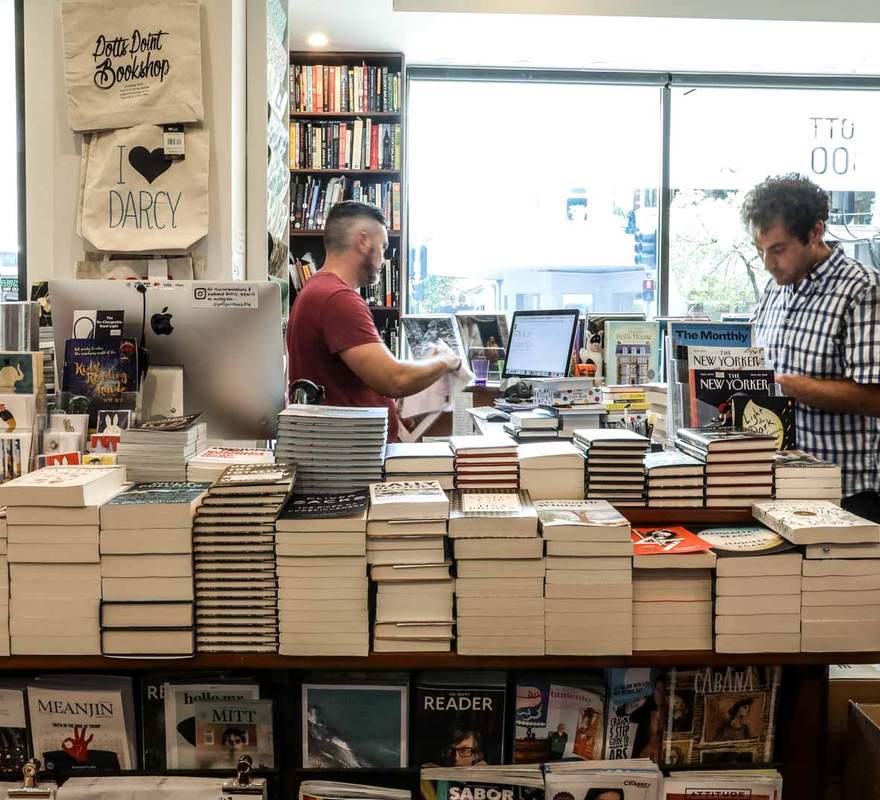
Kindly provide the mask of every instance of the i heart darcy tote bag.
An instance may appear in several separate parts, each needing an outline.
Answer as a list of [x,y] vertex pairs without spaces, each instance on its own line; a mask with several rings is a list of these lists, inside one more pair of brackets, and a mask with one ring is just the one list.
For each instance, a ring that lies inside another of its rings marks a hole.
[[209,133],[203,128],[187,128],[185,135],[185,160],[167,160],[163,147],[163,129],[158,126],[145,125],[126,129],[92,134],[83,163],[81,234],[96,250],[116,252],[169,252],[187,249],[207,234],[209,221],[208,179],[209,159]]
[[128,127],[140,124],[161,124],[194,122],[203,120],[202,77],[199,5],[198,0],[63,0],[62,11],[67,99],[70,128],[79,132]]

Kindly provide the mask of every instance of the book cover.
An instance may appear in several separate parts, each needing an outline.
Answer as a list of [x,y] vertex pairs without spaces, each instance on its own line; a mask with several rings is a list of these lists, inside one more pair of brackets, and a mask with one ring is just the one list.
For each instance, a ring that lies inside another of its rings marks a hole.
[[579,800],[659,800],[664,778],[658,769],[651,770],[642,766],[622,765],[620,769],[614,769],[615,765],[599,766],[592,770],[579,772],[569,769],[567,765],[558,765],[548,764],[546,770],[545,797],[549,800],[571,800],[575,797]]
[[543,776],[537,766],[534,772],[526,773],[520,767],[505,774],[504,770],[493,771],[491,776],[482,776],[471,771],[445,768],[426,768],[421,771],[421,792],[422,800],[491,800],[544,800],[545,796]]
[[215,482],[214,487],[219,488],[232,488],[238,486],[268,486],[279,487],[280,493],[286,493],[292,486],[295,474],[295,468],[283,464],[261,463],[251,463],[249,464],[234,464],[227,467]]
[[740,525],[725,527],[716,527],[704,529],[699,532],[700,539],[708,544],[719,558],[734,556],[767,555],[786,552],[792,550],[795,546],[777,533],[759,525]]
[[534,502],[534,506],[542,528],[549,528],[561,526],[607,527],[618,526],[629,527],[629,522],[611,504],[604,500],[546,500]]
[[200,482],[157,481],[151,482],[135,483],[127,490],[115,496],[104,505],[111,506],[117,506],[171,504],[177,504],[190,505],[209,489],[211,484],[207,482]]
[[518,763],[535,763],[565,759],[597,760],[602,758],[604,750],[604,735],[605,683],[601,674],[588,674],[570,682],[561,678],[559,683],[546,676],[521,676],[517,678],[513,762]]
[[775,531],[784,535],[810,530],[814,528],[828,528],[844,530],[848,528],[859,528],[873,525],[870,521],[857,516],[828,500],[769,500],[753,504],[754,517]]
[[196,768],[201,769],[214,769],[235,770],[240,757],[245,754],[252,756],[254,769],[271,769],[275,767],[272,710],[272,700],[201,700],[194,703],[196,726]]
[[133,414],[131,410],[120,409],[114,410],[99,409],[98,414],[97,433],[102,435],[120,437],[122,431],[131,427]]
[[610,760],[637,758],[648,758],[657,763],[661,761],[663,740],[668,713],[668,676],[666,670],[655,668],[614,668],[608,670],[608,713],[605,740],[605,759]]
[[686,352],[678,348],[695,346],[718,347],[739,347],[748,348],[753,346],[753,326],[750,322],[736,323],[718,323],[706,321],[669,321],[667,328],[670,342],[673,348],[673,352],[676,358],[686,357]]
[[140,424],[135,428],[128,429],[134,431],[153,432],[171,432],[190,431],[196,426],[203,413],[201,412],[194,414],[175,417],[168,417],[155,420],[149,420]]
[[527,491],[515,489],[489,491],[474,489],[463,489],[453,493],[450,511],[450,519],[456,518],[483,517],[489,518],[502,517],[537,517]]
[[670,527],[633,528],[631,535],[634,556],[640,556],[662,554],[688,554],[705,552],[711,550],[710,545],[688,529],[681,526],[668,526]]
[[255,700],[259,699],[259,687],[255,684],[183,684],[165,683],[164,688],[164,709],[165,729],[166,769],[196,769],[196,732],[195,703],[200,701],[219,700],[225,701],[246,699]]
[[662,451],[646,453],[644,459],[645,468],[649,478],[653,472],[656,476],[681,475],[701,475],[704,467],[702,462],[678,450],[666,450]]
[[369,489],[371,507],[393,506],[399,504],[423,503],[427,505],[448,501],[447,496],[437,480],[425,481],[393,481],[370,484]]
[[28,735],[26,717],[25,693],[23,689],[0,687],[0,769],[8,773],[13,772],[20,773],[22,767],[28,758]]
[[36,394],[43,387],[43,355],[42,351],[32,352],[5,351],[0,353],[0,394]]
[[329,494],[325,495],[307,494],[293,496],[287,503],[281,513],[278,519],[319,519],[360,515],[366,510],[369,496],[367,489],[343,494]]
[[822,471],[830,471],[840,475],[840,466],[822,460],[801,450],[794,449],[778,452],[775,458],[774,467],[778,477],[780,472],[795,474],[803,472],[799,477],[807,478],[815,476],[810,474]]
[[34,755],[41,760],[46,770],[95,771],[116,771],[135,769],[131,761],[122,691],[91,689],[51,689],[30,683],[28,690],[28,702]]
[[414,360],[420,360],[431,356],[435,342],[444,342],[460,359],[465,357],[459,333],[458,326],[453,315],[404,315],[402,320],[405,339]]
[[675,773],[664,779],[661,800],[694,800],[706,798],[724,798],[724,800],[780,800],[782,787],[782,777],[776,773],[762,774],[747,773],[743,774],[732,773],[725,775],[720,773],[710,774],[701,771],[696,775],[684,771]]
[[771,395],[746,397],[735,395],[732,399],[732,418],[734,427],[769,435],[775,437],[777,450],[792,450],[797,447],[796,402],[792,397]]
[[0,394],[0,432],[11,433],[17,430],[24,431],[33,429],[36,412],[36,395],[14,394]]
[[687,351],[687,370],[701,369],[716,370],[747,370],[764,369],[766,365],[765,349],[761,347],[722,347],[688,346]]
[[605,322],[604,345],[604,359],[605,379],[608,384],[623,385],[639,385],[659,379],[659,351],[657,346],[658,336],[657,323],[650,321],[609,320]]
[[452,674],[446,675],[426,676],[415,685],[414,700],[413,762],[421,766],[432,765],[450,767],[493,765],[504,763],[504,735],[506,687],[503,673],[495,675],[495,680],[491,682],[486,674]]
[[677,438],[694,447],[704,450],[710,451],[717,447],[732,445],[729,449],[734,450],[740,445],[754,449],[760,443],[772,444],[774,440],[770,435],[734,428],[701,428],[680,428],[676,433]]
[[725,766],[736,767],[753,767],[772,763],[776,716],[782,667],[741,666],[736,667],[707,667],[691,670],[674,668],[670,671],[669,710],[664,739],[664,762],[667,766],[700,765],[708,769]]
[[70,339],[66,341],[62,374],[62,391],[70,394],[66,409],[72,413],[89,413],[89,428],[97,428],[98,411],[127,408],[138,389],[137,343],[132,339],[118,337],[100,341],[85,339]]
[[406,767],[408,763],[407,741],[408,706],[406,686],[386,685],[302,684],[302,740],[304,768],[331,768],[335,769],[362,768],[392,769]]
[[761,395],[766,396],[774,389],[774,374],[772,370],[709,370],[693,369],[690,374],[690,417],[691,425],[702,426],[721,426],[730,427],[733,423],[732,398],[736,395],[741,395],[749,398]]
[[215,466],[247,463],[260,464],[272,464],[274,460],[272,451],[265,449],[254,449],[219,447],[212,447],[203,451],[188,462],[188,464],[198,466]]

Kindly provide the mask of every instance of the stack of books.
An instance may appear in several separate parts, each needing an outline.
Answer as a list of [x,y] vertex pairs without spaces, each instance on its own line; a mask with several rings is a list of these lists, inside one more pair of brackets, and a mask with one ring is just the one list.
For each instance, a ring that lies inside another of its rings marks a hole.
[[842,496],[842,483],[841,470],[839,466],[819,459],[800,450],[789,450],[778,453],[775,458],[774,469],[774,495],[776,499],[786,499],[799,500],[803,499],[816,500],[824,499],[839,502]]
[[545,600],[545,654],[550,655],[624,655],[632,653],[632,548],[630,523],[605,501],[597,500],[535,501],[546,553]]
[[271,450],[263,449],[246,449],[220,446],[206,449],[187,462],[187,481],[194,482],[215,482],[227,467],[242,464],[269,464],[274,463],[274,454]]
[[522,444],[517,447],[517,455],[519,464],[520,488],[528,491],[532,501],[551,499],[578,500],[583,499],[584,489],[584,457],[569,441],[558,441]]
[[[453,540],[457,572],[456,589],[458,637],[457,650],[460,655],[544,655],[544,621],[542,601],[544,582],[544,563],[538,531],[538,517],[527,492],[515,490],[488,492],[461,490],[453,495],[449,523],[449,538]],[[524,625],[530,632],[524,635]]]
[[702,530],[698,536],[710,545],[717,556],[715,591],[715,650],[722,653],[800,652],[801,598],[801,569],[802,555],[793,545],[773,531],[757,524]]
[[384,407],[374,408],[358,408],[310,405],[291,405],[279,414],[276,460],[296,467],[297,478],[294,490],[296,494],[343,494],[366,489],[369,484],[382,480],[385,449],[388,426],[388,409]]
[[632,530],[633,552],[633,649],[638,650],[711,650],[713,646],[712,568],[717,560],[708,544],[692,532],[679,525],[665,528],[640,528]]
[[647,507],[699,507],[704,505],[705,466],[702,462],[677,450],[666,450],[646,454],[644,461],[646,473],[647,499]]
[[275,523],[276,557],[278,580],[279,653],[283,655],[318,656],[367,656],[369,652],[369,623],[366,543],[367,491],[338,495],[295,495],[287,503]]
[[532,439],[556,438],[559,425],[559,418],[552,411],[540,408],[528,411],[520,411],[511,413],[508,422],[504,423],[503,430],[517,441],[525,441]]
[[101,651],[99,609],[102,594],[99,546],[99,507],[122,489],[125,481],[125,469],[120,467],[47,467],[0,485],[0,505],[7,505],[11,655],[99,655]]
[[773,465],[776,453],[776,440],[774,436],[729,428],[682,428],[677,431],[675,445],[680,450],[704,463],[706,471],[705,506],[710,507],[740,507],[771,498],[773,491]]
[[829,500],[802,501],[792,500],[778,500],[755,504],[752,509],[756,518],[796,546],[806,546],[806,558],[802,563],[802,589],[801,650],[805,652],[856,651],[875,651],[880,649],[880,525],[847,512]]
[[[198,650],[205,652],[273,652],[277,649],[278,623],[276,610],[266,610],[263,597],[255,596],[251,604],[239,603],[222,607],[216,602],[224,598],[216,593],[226,586],[254,587],[261,593],[276,589],[275,554],[273,532],[276,518],[290,495],[294,481],[295,470],[281,464],[242,464],[228,467],[209,489],[197,512],[198,531],[194,537],[194,558],[197,581],[196,598],[196,629]],[[234,529],[232,533],[216,533],[224,523]],[[202,590],[210,593],[204,598],[211,601],[204,608],[202,604]]]
[[437,481],[400,481],[370,485],[370,506],[367,525],[367,560],[370,566],[370,577],[377,585],[373,649],[377,652],[450,651],[452,642],[454,581],[450,575],[450,561],[446,558],[445,541],[446,526],[449,515],[449,499]]
[[603,408],[607,411],[606,424],[612,425],[628,421],[634,418],[644,420],[647,414],[648,405],[644,388],[640,385],[605,385],[601,387],[601,393]]
[[445,492],[454,489],[455,470],[453,453],[446,442],[416,442],[412,443],[394,443],[386,445],[384,471],[385,481],[405,481],[409,480],[424,481],[436,480]]
[[601,427],[601,423],[607,414],[605,407],[600,403],[573,405],[569,407],[547,407],[550,411],[559,418],[559,427],[557,431],[557,438],[564,439],[572,439],[577,429],[595,429]]
[[117,463],[126,466],[128,479],[136,482],[167,481],[185,482],[187,478],[187,461],[206,449],[207,439],[207,425],[198,421],[200,413],[188,416],[169,418],[143,423],[140,427],[122,430],[117,450]]
[[211,484],[205,483],[152,482],[135,484],[102,506],[100,512],[101,577],[105,588],[101,611],[102,654],[125,656],[185,656],[194,654],[193,575],[193,513]]
[[649,439],[631,431],[623,429],[576,430],[573,443],[586,457],[585,488],[586,499],[604,499],[617,506],[645,506],[645,476],[644,457],[650,446]]
[[648,405],[647,418],[652,430],[652,440],[659,444],[666,444],[670,437],[668,430],[668,385],[664,383],[649,383],[644,385],[645,398]]
[[456,487],[460,489],[495,489],[500,488],[515,489],[519,488],[519,481],[516,442],[506,436],[474,435],[450,437],[449,442],[455,457]]

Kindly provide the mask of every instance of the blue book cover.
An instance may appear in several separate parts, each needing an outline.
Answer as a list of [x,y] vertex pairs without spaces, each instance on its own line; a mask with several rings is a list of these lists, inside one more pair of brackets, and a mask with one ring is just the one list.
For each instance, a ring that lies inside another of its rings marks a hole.
[[114,337],[101,341],[81,339],[70,339],[66,341],[62,379],[62,391],[68,394],[65,410],[71,413],[89,413],[89,428],[97,428],[98,411],[132,407],[126,403],[133,403],[138,387],[137,345],[134,339]]
[[211,482],[192,482],[158,481],[152,482],[136,483],[129,489],[111,499],[107,504],[115,506],[130,505],[182,504],[190,505],[211,487]]
[[668,326],[669,338],[677,358],[679,352],[676,348],[693,346],[728,347],[753,347],[753,327],[751,323],[721,323],[701,321],[697,322],[683,322],[669,321]]

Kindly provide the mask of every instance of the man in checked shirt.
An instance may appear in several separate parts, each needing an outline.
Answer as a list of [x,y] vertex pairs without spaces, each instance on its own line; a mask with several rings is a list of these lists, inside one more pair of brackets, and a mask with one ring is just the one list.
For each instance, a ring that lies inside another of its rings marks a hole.
[[846,257],[841,246],[824,242],[830,201],[822,188],[797,174],[769,178],[748,192],[740,214],[771,277],[753,316],[756,344],[765,348],[783,393],[796,398],[798,444],[803,450],[842,467],[844,507],[862,517],[880,522],[878,460],[880,453],[880,271]]

